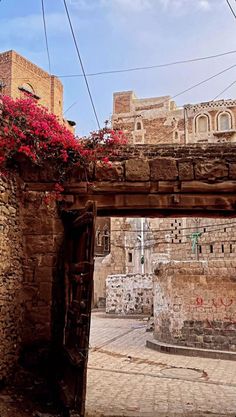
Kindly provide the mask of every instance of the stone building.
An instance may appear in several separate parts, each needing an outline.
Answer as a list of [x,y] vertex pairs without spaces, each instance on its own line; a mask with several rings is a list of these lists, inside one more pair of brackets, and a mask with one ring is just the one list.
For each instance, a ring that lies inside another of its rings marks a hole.
[[[99,275],[100,289],[104,293],[97,296],[105,296],[105,283],[107,275],[153,273],[156,265],[160,262],[174,259],[179,260],[188,260],[229,259],[235,257],[236,245],[236,222],[231,219],[220,220],[208,218],[204,219],[190,218],[167,218],[163,219],[111,219],[111,253],[100,261]],[[174,101],[169,96],[140,99],[136,97],[133,91],[115,93],[113,100],[113,113],[112,120],[113,128],[123,130],[130,144],[192,144],[236,142],[236,130],[235,126],[236,114],[236,100],[219,100],[178,107]]]
[[60,80],[55,76],[48,73],[13,50],[0,53],[0,93],[14,98],[20,98],[25,96],[25,94],[31,95],[40,104],[48,108],[51,113],[53,113],[59,117],[61,121],[66,124],[67,128],[72,129],[75,124],[74,122],[65,120],[63,117],[63,86]]

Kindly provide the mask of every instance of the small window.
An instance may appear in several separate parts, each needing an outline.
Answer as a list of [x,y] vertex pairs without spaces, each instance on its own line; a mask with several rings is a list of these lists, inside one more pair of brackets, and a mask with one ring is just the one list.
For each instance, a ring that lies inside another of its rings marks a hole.
[[231,129],[232,127],[231,115],[227,112],[223,113],[220,113],[218,116],[218,130],[221,131],[226,131]]
[[179,236],[175,235],[175,239],[179,238],[177,237]]
[[98,231],[97,234],[97,245],[100,246],[102,245],[102,236],[100,231]]
[[181,243],[181,239],[179,239],[179,243]]
[[224,232],[226,232],[226,228],[224,228]]
[[204,115],[197,117],[197,131],[200,133],[204,133],[208,132],[209,128],[209,121],[208,116]]
[[213,245],[211,243],[210,248],[210,253],[213,253]]
[[231,245],[230,243],[230,253],[233,253],[232,243]]
[[199,254],[203,253],[202,252],[202,248],[200,244],[198,247]]
[[179,135],[178,131],[175,131],[175,140],[178,140],[179,139]]
[[204,232],[206,232],[206,228],[204,228]]
[[132,254],[130,251],[128,254],[128,262],[131,263],[132,261]]
[[109,252],[110,250],[110,243],[109,234],[108,230],[104,230],[104,237],[103,235],[104,241],[104,252]]
[[142,127],[141,122],[137,122],[136,129],[137,130],[142,130]]
[[224,253],[224,245],[223,244],[221,245],[222,253]]
[[171,225],[172,228],[174,226],[172,222]]

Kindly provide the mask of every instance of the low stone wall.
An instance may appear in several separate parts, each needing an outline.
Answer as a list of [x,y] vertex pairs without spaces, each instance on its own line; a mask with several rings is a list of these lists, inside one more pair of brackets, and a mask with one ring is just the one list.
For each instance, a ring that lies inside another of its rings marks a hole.
[[154,279],[154,317],[155,327],[154,336],[158,341],[168,343],[200,348],[227,350],[236,351],[236,261],[230,260],[223,260],[219,261],[197,261],[186,262],[172,261],[166,264],[161,264],[156,272]]
[[130,314],[145,314],[149,315],[152,314],[153,308],[153,274],[122,274],[120,275],[109,275],[106,280],[106,313],[119,314],[123,315]]
[[17,186],[16,181],[9,178],[0,177],[0,380],[7,378],[12,372],[17,361],[21,344],[22,323],[23,317],[22,283],[23,279],[22,262],[22,236],[17,193]]

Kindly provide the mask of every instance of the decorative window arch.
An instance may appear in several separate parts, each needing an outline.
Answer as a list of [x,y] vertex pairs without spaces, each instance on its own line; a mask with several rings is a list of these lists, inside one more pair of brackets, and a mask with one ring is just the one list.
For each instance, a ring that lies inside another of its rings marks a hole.
[[136,121],[135,126],[135,130],[143,130],[143,124],[141,120],[137,120],[139,121]]
[[201,114],[197,116],[195,120],[195,129],[196,133],[208,133],[210,129],[210,120],[208,115],[206,114]]
[[38,100],[39,99],[41,98],[35,93],[35,89],[33,87],[30,83],[24,83],[19,87],[18,87],[21,92],[22,90],[22,93],[27,94]]
[[232,129],[232,116],[230,112],[226,111],[222,112],[220,112],[217,117],[217,130],[220,131],[227,131]]

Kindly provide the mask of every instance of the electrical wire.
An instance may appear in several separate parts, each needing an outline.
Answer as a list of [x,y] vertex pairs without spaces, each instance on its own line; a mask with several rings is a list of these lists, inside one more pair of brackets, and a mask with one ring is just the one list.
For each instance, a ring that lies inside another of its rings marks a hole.
[[67,5],[66,0],[63,0],[64,5],[66,13],[70,28],[73,40],[82,70],[88,93],[91,103],[95,117],[98,127],[98,129],[100,129],[100,125],[97,113],[93,99],[90,89],[89,85],[85,71],[83,63],[79,49],[72,23]]
[[[196,226],[190,226],[188,227],[176,229],[167,229],[153,228],[148,230],[144,230],[144,233],[150,233],[154,231],[163,232],[171,232],[176,230],[180,231],[185,230],[189,230],[196,229]],[[212,224],[197,226],[200,228],[214,227],[223,226],[225,227],[235,225],[236,227],[236,221],[233,222],[225,223],[214,224],[213,222]],[[131,230],[127,229],[111,229],[111,232],[124,232],[122,231],[129,232],[135,232],[133,233],[141,232],[141,229],[135,229]]]
[[44,33],[46,46],[48,61],[49,72],[51,75],[51,63],[49,49],[47,33],[46,23],[45,12],[44,4],[44,0],[41,0],[42,13],[44,29]]
[[[96,76],[113,74],[120,73],[124,73],[129,72],[146,70],[160,68],[182,64],[191,63],[206,60],[215,58],[227,55],[236,53],[236,50],[232,50],[227,52],[203,57],[199,57],[185,60],[181,60],[168,63],[159,64],[150,66],[134,67],[117,70],[99,71],[101,72],[87,73],[86,76],[88,77],[92,77]],[[60,78],[77,77],[81,77],[84,75],[82,74],[72,74],[70,75],[56,75]]]
[[[171,97],[173,99],[189,91],[190,91],[195,88],[211,80],[228,71],[233,68],[236,67],[236,64],[234,64],[229,67],[228,67],[213,75],[205,79],[190,87],[178,93]],[[163,102],[163,103],[170,100],[169,99]]]
[[235,83],[236,85],[236,80],[231,83],[223,90],[213,98],[213,102],[215,100],[219,97],[224,93],[230,89]]
[[[122,69],[117,69],[105,71],[96,72],[92,73],[85,73],[86,77],[94,77],[102,75],[106,75],[120,73],[130,72],[135,71],[152,69],[159,68],[163,68],[176,65],[181,64],[191,63],[199,61],[207,60],[224,56],[236,53],[236,50],[232,50],[226,52],[208,56],[183,60],[176,61],[168,63],[159,64],[150,66],[134,67]],[[85,76],[81,73],[82,74],[55,74],[56,77],[61,78],[70,78],[83,77]],[[25,79],[25,77],[12,77],[12,79]],[[30,79],[37,78],[37,76],[35,76],[28,78]],[[50,76],[42,76],[42,78],[49,78]],[[8,78],[6,77],[1,77],[4,78]]]
[[[159,104],[164,104],[170,100],[172,100],[181,95],[192,90],[197,87],[213,79],[232,69],[236,67],[236,64],[234,64],[230,66],[211,76],[201,81],[186,89],[181,91],[173,96],[164,100]],[[78,102],[74,102],[70,107],[65,110],[67,111],[77,103]]]
[[236,13],[235,13],[233,8],[230,3],[229,0],[226,0],[227,3],[232,13],[236,20]]

